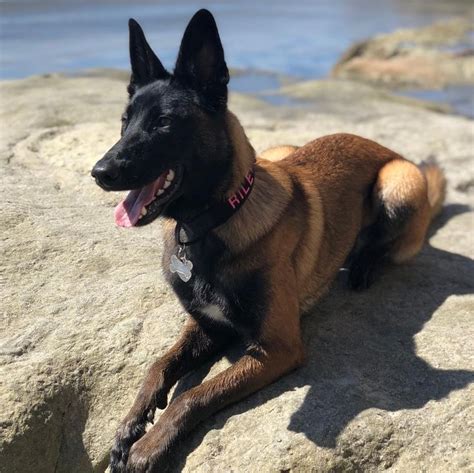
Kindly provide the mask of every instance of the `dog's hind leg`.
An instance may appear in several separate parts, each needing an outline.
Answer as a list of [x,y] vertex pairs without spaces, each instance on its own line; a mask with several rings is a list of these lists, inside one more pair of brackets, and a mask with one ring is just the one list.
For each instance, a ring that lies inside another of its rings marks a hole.
[[286,290],[285,285],[288,279],[283,280],[291,270],[286,270],[279,271],[280,284],[271,284],[275,288],[272,292],[273,299],[266,318],[263,322],[259,339],[250,345],[243,357],[231,366],[213,378],[191,389],[177,397],[163,413],[155,424],[131,449],[127,467],[132,472],[148,472],[161,471],[169,460],[172,449],[182,437],[203,420],[229,404],[237,401],[269,384],[303,363],[303,352],[300,334],[299,317],[296,287],[291,287],[294,292]]
[[142,385],[131,409],[118,428],[111,453],[110,464],[112,473],[126,472],[125,467],[129,451],[132,445],[144,435],[147,422],[152,421],[154,412],[156,408],[162,409],[166,407],[168,394],[173,385],[184,375],[204,363],[220,350],[225,343],[229,341],[231,335],[226,332],[214,336],[205,331],[191,318],[184,328],[180,337],[173,347],[161,358],[151,366]]
[[437,166],[431,165],[423,169],[406,160],[397,159],[386,164],[380,171],[373,192],[373,204],[376,214],[374,222],[361,231],[349,261],[349,286],[357,290],[367,288],[372,282],[377,271],[387,261],[398,263],[406,261],[416,255],[422,247],[429,224],[434,214],[440,207],[444,198],[444,177]]
[[390,256],[391,260],[395,263],[402,263],[411,259],[419,252],[423,245],[429,225],[434,217],[441,211],[446,195],[446,181],[443,171],[435,164],[422,164],[418,169],[422,172],[426,182],[426,186],[427,198],[419,199],[416,214],[407,224],[403,233],[394,243]]

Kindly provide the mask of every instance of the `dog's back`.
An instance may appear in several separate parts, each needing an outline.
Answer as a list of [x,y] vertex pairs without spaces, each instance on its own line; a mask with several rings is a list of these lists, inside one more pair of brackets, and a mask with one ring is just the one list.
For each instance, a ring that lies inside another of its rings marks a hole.
[[[398,263],[413,257],[421,248],[431,218],[443,201],[445,182],[441,171],[434,165],[419,168],[396,153],[370,140],[354,135],[341,133],[322,137],[299,148],[287,146],[272,149],[261,154],[261,158],[270,158],[273,162],[266,165],[270,170],[274,166],[284,170],[294,183],[289,214],[285,220],[293,222],[284,231],[299,234],[292,256],[302,303],[311,303],[325,292],[352,249],[348,263],[350,272],[349,281],[353,288],[360,289],[369,285],[377,269],[386,258]],[[291,241],[286,232],[286,242]]]

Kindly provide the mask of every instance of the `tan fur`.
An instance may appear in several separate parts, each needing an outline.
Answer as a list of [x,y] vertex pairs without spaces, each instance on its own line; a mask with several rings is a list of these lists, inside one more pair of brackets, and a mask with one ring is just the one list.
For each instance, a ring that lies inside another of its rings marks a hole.
[[414,202],[417,208],[427,197],[427,188],[426,181],[423,174],[419,168],[411,162],[401,159],[396,159],[386,164],[380,171],[377,178],[375,193],[375,197],[387,203],[395,206],[407,201]]
[[288,156],[298,149],[298,147],[290,145],[281,146],[270,148],[262,152],[259,156],[259,158],[264,159],[271,161],[278,161]]
[[[300,148],[289,146],[276,147],[262,153],[255,166],[256,175],[254,189],[246,204],[231,220],[215,231],[233,250],[244,255],[239,264],[242,269],[246,268],[245,259],[255,268],[281,260],[287,261],[287,271],[295,276],[300,311],[305,309],[327,291],[338,270],[343,264],[361,228],[372,221],[377,199],[396,205],[403,203],[414,206],[415,212],[395,246],[392,257],[395,262],[407,261],[421,249],[434,208],[440,207],[444,193],[442,173],[435,167],[423,168],[436,187],[431,186],[432,206],[429,202],[429,189],[425,176],[417,166],[390,150],[372,141],[351,134],[336,134],[320,138]],[[238,155],[237,159],[248,164],[254,155],[253,149],[238,145],[235,149],[244,149],[248,156]],[[242,165],[233,182],[241,182],[245,172]],[[239,135],[242,129],[233,123],[232,133]],[[249,143],[242,136],[235,141]],[[371,200],[369,191],[373,186],[375,191]]]
[[374,190],[373,198],[375,202],[381,201],[389,210],[410,205],[414,212],[407,223],[403,233],[398,239],[392,251],[391,258],[394,262],[399,263],[406,261],[418,253],[423,244],[425,234],[430,221],[429,206],[427,198],[427,186],[425,177],[419,168],[409,161],[398,159],[388,163],[380,170]]
[[234,150],[233,169],[233,178],[225,192],[226,197],[231,196],[238,188],[241,185],[243,178],[246,174],[253,166],[256,157],[255,152],[246,135],[237,117],[231,112],[227,110],[225,121],[226,119],[227,128],[232,141]]
[[430,222],[440,211],[445,198],[446,181],[442,172],[437,166],[432,164],[418,167],[406,161],[402,164],[397,162],[388,164],[394,164],[397,168],[386,171],[384,166],[381,173],[391,189],[396,190],[392,197],[397,199],[397,203],[403,202],[410,204],[415,210],[406,226],[402,235],[398,238],[391,255],[392,261],[398,264],[405,262],[414,257],[422,248]]
[[431,218],[434,218],[441,211],[446,195],[446,179],[441,169],[436,164],[428,163],[423,163],[420,167],[421,170],[426,177],[428,189],[428,199],[431,209]]
[[[300,309],[304,309],[326,291],[350,251],[363,222],[365,209],[365,198],[381,167],[391,159],[401,158],[394,153],[373,142],[351,135],[339,134],[321,138],[293,151],[287,158],[274,162],[258,159],[256,163],[256,175],[254,189],[245,205],[233,218],[215,232],[232,248],[254,254],[252,246],[257,244],[254,257],[249,258],[253,266],[258,265],[264,254],[265,264],[272,264],[274,259],[284,260],[297,282]],[[243,174],[236,181],[241,182]]]

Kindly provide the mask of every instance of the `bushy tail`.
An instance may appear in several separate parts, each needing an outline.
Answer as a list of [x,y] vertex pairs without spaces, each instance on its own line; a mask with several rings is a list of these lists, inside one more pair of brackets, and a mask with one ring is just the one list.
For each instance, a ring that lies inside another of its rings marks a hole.
[[446,178],[441,168],[437,164],[431,163],[424,163],[419,166],[427,181],[428,193],[428,199],[431,209],[430,218],[433,219],[441,211],[446,195]]

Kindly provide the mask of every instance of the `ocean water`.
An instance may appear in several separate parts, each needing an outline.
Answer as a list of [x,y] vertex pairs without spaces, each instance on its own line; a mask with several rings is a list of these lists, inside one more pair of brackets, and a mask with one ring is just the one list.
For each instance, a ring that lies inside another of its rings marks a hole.
[[472,0],[301,0],[287,1],[243,0],[239,1],[149,0],[130,1],[120,0],[43,0],[0,1],[0,79],[10,79],[51,72],[73,73],[84,69],[98,67],[129,68],[127,19],[133,16],[141,23],[150,43],[166,67],[172,68],[183,32],[192,14],[203,6],[210,9],[216,17],[229,66],[250,71],[231,82],[234,89],[249,92],[257,92],[277,86],[274,75],[254,72],[265,71],[305,79],[325,77],[343,52],[355,41],[402,27],[412,27],[426,25],[438,20],[472,14]]

